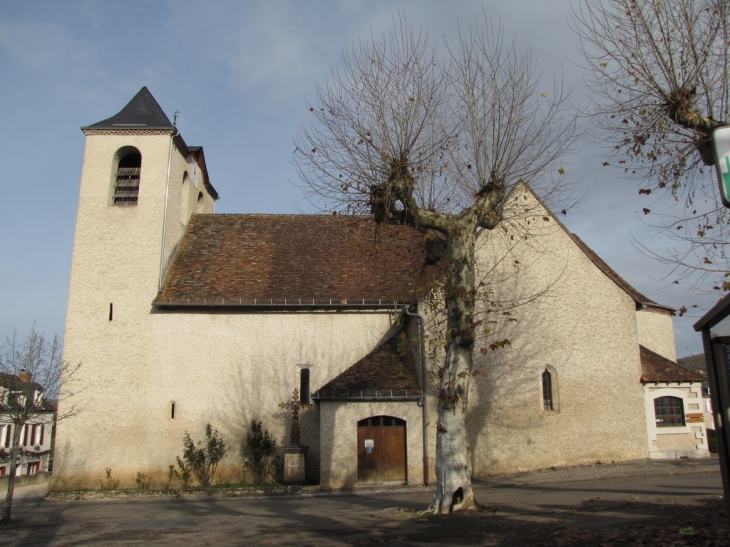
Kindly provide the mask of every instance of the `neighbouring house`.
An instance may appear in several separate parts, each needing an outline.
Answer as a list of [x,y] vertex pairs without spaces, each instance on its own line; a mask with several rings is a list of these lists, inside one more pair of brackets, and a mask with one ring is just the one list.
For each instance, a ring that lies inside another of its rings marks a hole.
[[[29,373],[22,371],[17,375],[0,373],[0,477],[10,474],[12,441],[15,426],[21,428],[19,440],[20,453],[17,463],[16,476],[29,475],[49,471],[52,451],[52,442],[55,412],[55,402],[44,399],[44,387],[33,381]],[[32,396],[35,409],[27,423],[19,424],[13,419],[18,414],[13,410],[19,404],[24,405],[26,401],[17,401],[18,397]]]
[[705,403],[703,399],[703,383],[707,378],[680,366],[676,363],[640,345],[642,372],[641,380],[643,387],[646,406],[649,457],[657,459],[688,457],[709,457],[708,437],[705,419]]
[[[145,87],[116,116],[82,128],[86,136],[66,322],[64,360],[83,363],[77,379],[86,386],[83,412],[63,422],[57,434],[53,487],[96,487],[108,467],[128,486],[139,472],[161,481],[182,451],[183,434],[201,439],[207,421],[222,432],[230,448],[219,468],[220,481],[239,481],[238,447],[252,420],[261,421],[282,446],[288,444],[289,417],[278,407],[299,388],[302,402],[314,404],[300,415],[301,443],[306,446],[306,474],[328,489],[366,484],[434,481],[435,406],[433,361],[421,361],[418,314],[425,319],[426,354],[439,353],[438,338],[444,334],[437,308],[439,286],[444,270],[419,232],[404,226],[377,226],[370,218],[315,215],[214,214],[217,191],[212,187],[202,147],[188,145]],[[503,225],[478,237],[477,264],[480,323],[467,424],[476,476],[568,465],[647,457],[648,436],[640,345],[674,362],[673,310],[641,295],[563,226],[527,185],[518,184],[508,197]]]
[[[714,430],[715,428],[709,384],[707,375],[705,357],[704,353],[688,356],[677,359],[677,364],[682,367],[691,371],[699,375],[703,378],[702,390],[703,398],[704,419],[708,434],[712,444],[714,444]],[[711,446],[711,451],[716,451],[716,447]]]

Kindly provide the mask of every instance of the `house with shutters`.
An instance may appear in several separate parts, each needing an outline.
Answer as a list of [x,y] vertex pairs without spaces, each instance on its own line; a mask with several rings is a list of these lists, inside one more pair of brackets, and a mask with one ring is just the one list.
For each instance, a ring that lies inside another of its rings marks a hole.
[[[44,387],[33,381],[29,373],[21,370],[18,375],[0,373],[0,478],[10,474],[12,444],[15,428],[20,428],[19,444],[20,452],[16,469],[16,476],[31,475],[49,471],[51,456],[55,409],[55,403],[43,398]],[[30,414],[30,418],[26,423],[18,424],[16,420],[18,413],[14,409],[19,405],[25,405],[24,397],[33,397],[35,410]]]
[[[283,447],[289,443],[289,416],[278,407],[297,389],[304,404],[299,422],[308,478],[326,488],[354,487],[361,484],[434,482],[435,406],[434,390],[439,337],[444,335],[436,303],[445,265],[430,253],[422,234],[406,226],[377,226],[370,218],[315,215],[214,214],[218,195],[211,182],[202,147],[189,146],[145,87],[116,116],[82,128],[86,136],[67,311],[64,359],[84,364],[77,374],[84,385],[84,411],[62,423],[57,434],[53,487],[96,487],[107,467],[126,485],[141,471],[161,482],[181,452],[183,434],[202,439],[206,422],[222,432],[230,449],[219,467],[219,481],[234,482],[240,479],[239,445],[253,421],[261,421]],[[474,473],[478,476],[592,462],[646,458],[648,441],[640,345],[671,361],[676,360],[670,309],[641,295],[563,226],[529,187],[519,184],[511,192],[504,212],[511,222],[478,236],[477,253],[482,338],[475,349],[475,375],[470,387],[468,428]]]

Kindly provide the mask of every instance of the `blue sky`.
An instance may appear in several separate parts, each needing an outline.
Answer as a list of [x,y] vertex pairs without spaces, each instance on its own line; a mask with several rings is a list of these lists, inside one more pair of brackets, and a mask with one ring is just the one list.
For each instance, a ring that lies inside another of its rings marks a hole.
[[[35,320],[39,330],[50,336],[63,333],[77,199],[84,144],[80,126],[92,124],[118,112],[145,84],[171,119],[179,109],[178,126],[188,145],[203,145],[212,182],[221,195],[216,212],[311,213],[312,209],[303,201],[292,162],[293,138],[299,125],[307,119],[306,98],[313,96],[314,83],[323,81],[331,67],[341,62],[343,52],[361,37],[383,32],[401,11],[412,25],[426,27],[431,38],[453,37],[462,25],[487,15],[498,18],[520,46],[531,46],[539,65],[548,76],[561,69],[565,83],[574,86],[574,102],[585,105],[590,93],[583,86],[581,69],[576,66],[576,40],[568,25],[569,3],[526,0],[469,2],[407,1],[223,1],[199,2],[71,0],[62,1],[6,0],[0,4],[0,143],[1,178],[0,227],[0,341],[17,330],[25,334]],[[601,149],[585,140],[576,154],[565,160],[569,173],[586,195],[581,204],[569,212],[564,222],[637,289],[658,302],[675,307],[697,303],[707,309],[717,298],[696,296],[664,278],[666,267],[643,256],[632,243],[632,234],[649,247],[661,251],[668,243],[649,233],[637,212],[647,205],[637,194],[638,184],[602,166]],[[701,312],[674,321],[679,356],[701,351],[700,339],[691,328]]]

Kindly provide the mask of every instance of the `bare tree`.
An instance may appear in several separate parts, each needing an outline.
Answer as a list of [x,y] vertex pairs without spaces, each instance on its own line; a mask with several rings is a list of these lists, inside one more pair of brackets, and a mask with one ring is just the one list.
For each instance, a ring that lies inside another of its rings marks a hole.
[[82,391],[76,387],[76,373],[81,365],[68,363],[61,359],[62,351],[57,336],[50,343],[43,334],[37,332],[34,324],[26,338],[18,339],[17,331],[0,349],[0,422],[10,428],[12,439],[8,456],[10,460],[8,486],[3,508],[2,523],[10,522],[16,475],[18,462],[24,450],[20,443],[22,430],[35,423],[55,427],[55,422],[76,414],[82,409],[78,404],[74,404],[61,415],[54,416],[59,401]]
[[626,173],[636,176],[643,182],[639,194],[665,197],[677,205],[669,214],[644,207],[644,215],[659,215],[647,223],[670,236],[677,245],[667,253],[653,256],[674,265],[679,276],[692,276],[707,288],[707,281],[714,289],[729,290],[730,285],[714,274],[726,274],[730,268],[727,250],[730,217],[720,204],[713,166],[712,131],[728,122],[730,71],[730,5],[724,0],[580,0],[573,8],[573,22],[582,44],[581,49],[590,74],[588,82],[598,98],[593,114],[602,138]]
[[446,44],[444,59],[424,32],[415,32],[401,16],[389,33],[361,41],[346,55],[342,69],[334,68],[324,84],[316,87],[316,100],[309,106],[314,119],[301,129],[296,139],[296,159],[306,196],[335,212],[371,214],[377,223],[402,224],[414,227],[440,245],[449,264],[442,288],[446,318],[446,345],[438,396],[436,464],[437,490],[432,507],[437,514],[476,507],[471,484],[471,461],[466,430],[467,395],[472,374],[476,323],[475,241],[480,230],[492,230],[502,222],[502,205],[511,187],[525,181],[544,195],[554,191],[563,174],[559,159],[569,150],[576,136],[575,119],[567,105],[567,96],[559,85],[543,90],[530,53],[522,53],[487,21],[460,34],[457,44]]

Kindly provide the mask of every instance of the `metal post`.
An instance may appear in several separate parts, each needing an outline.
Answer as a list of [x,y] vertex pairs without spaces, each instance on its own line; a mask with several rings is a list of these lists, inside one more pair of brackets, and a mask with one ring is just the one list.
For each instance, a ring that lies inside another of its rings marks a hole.
[[708,376],[718,450],[727,514],[730,521],[730,431],[727,427],[730,423],[730,337],[713,337],[710,330],[730,315],[730,295],[727,295],[694,325],[694,330],[702,334],[706,365]]

